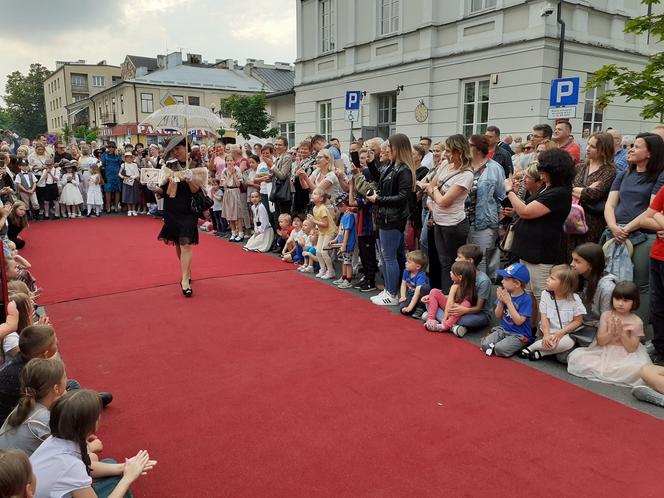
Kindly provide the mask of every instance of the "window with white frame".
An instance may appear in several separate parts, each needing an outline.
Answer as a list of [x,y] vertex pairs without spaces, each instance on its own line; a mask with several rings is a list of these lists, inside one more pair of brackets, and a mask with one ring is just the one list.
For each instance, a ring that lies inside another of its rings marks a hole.
[[481,12],[486,10],[495,9],[496,5],[496,0],[470,0],[470,14]]
[[141,93],[141,112],[146,113],[150,113],[154,112],[153,105],[153,94],[149,93]]
[[92,76],[92,85],[96,87],[103,87],[105,86],[104,81],[104,76]]
[[378,117],[377,121],[378,129],[378,135],[383,138],[386,138],[392,134],[395,130],[397,115],[397,97],[396,92],[389,92],[391,93],[379,94],[377,97],[377,103]]
[[279,124],[280,134],[286,137],[288,141],[289,147],[294,146],[295,140],[295,122],[285,122]]
[[320,23],[321,41],[321,48],[322,52],[327,52],[335,50],[335,15],[334,2],[337,0],[320,0],[319,3]]
[[483,134],[486,130],[488,122],[489,106],[489,79],[478,79],[480,80],[466,81],[463,84],[463,117],[462,126],[463,134],[468,137],[474,134]]
[[381,35],[385,35],[399,31],[399,0],[379,0],[379,31]]
[[332,126],[332,122],[331,111],[332,109],[330,100],[323,102],[319,102],[318,105],[319,130],[319,134],[323,136],[328,140],[331,138]]
[[177,104],[183,104],[184,102],[184,97],[181,95],[173,95],[173,97]]
[[[598,88],[587,89],[584,100],[584,106],[583,125],[582,129],[589,129],[592,133],[601,131],[603,124],[603,109],[598,104],[597,98],[605,91],[605,86],[603,85]],[[587,77],[591,77],[590,73]]]
[[71,85],[74,86],[82,87],[87,86],[87,77],[84,75],[76,74],[72,74],[71,77]]

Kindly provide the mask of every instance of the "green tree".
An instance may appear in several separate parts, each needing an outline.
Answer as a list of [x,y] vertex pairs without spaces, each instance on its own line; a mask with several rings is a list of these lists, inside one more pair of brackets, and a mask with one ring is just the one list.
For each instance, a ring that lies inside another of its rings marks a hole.
[[47,130],[43,84],[44,80],[49,76],[50,72],[47,68],[38,63],[33,63],[25,76],[19,71],[15,71],[8,75],[5,90],[6,94],[4,98],[14,130],[21,135],[31,138]]
[[4,108],[0,108],[0,129],[10,129],[13,127],[11,114]]
[[[660,52],[649,57],[643,70],[638,71],[614,64],[605,65],[595,72],[586,85],[587,89],[603,87],[605,84],[608,89],[598,96],[598,102],[601,107],[605,107],[609,104],[618,96],[624,97],[626,101],[641,100],[645,102],[640,115],[645,119],[659,118],[660,122],[664,122],[664,53]],[[653,14],[649,8],[649,14],[637,17],[626,22],[624,32],[638,35],[648,33],[660,41],[664,41],[664,14]],[[649,6],[660,4],[662,0],[641,0],[642,4]]]
[[261,93],[250,96],[243,96],[233,95],[221,102],[221,106],[224,112],[232,117],[235,123],[235,130],[246,138],[250,135],[254,135],[261,138],[273,137],[278,134],[278,129],[269,127],[271,120],[271,116],[267,113],[266,108],[267,101],[265,93]]

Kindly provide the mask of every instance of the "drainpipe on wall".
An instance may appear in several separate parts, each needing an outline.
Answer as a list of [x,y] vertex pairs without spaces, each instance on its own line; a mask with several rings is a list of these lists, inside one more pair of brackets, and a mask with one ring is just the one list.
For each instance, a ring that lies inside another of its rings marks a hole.
[[565,39],[565,30],[566,26],[564,21],[562,19],[562,12],[563,0],[560,0],[557,5],[557,22],[560,26],[560,36],[559,49],[558,72],[558,78],[562,78],[563,68],[564,51]]

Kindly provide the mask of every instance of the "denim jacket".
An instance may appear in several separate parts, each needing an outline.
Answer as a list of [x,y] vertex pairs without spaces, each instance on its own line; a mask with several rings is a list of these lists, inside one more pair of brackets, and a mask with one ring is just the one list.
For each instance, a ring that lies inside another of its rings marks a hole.
[[477,193],[475,211],[475,222],[472,228],[477,231],[483,230],[489,228],[497,228],[499,221],[499,211],[501,201],[506,197],[503,183],[505,179],[503,167],[495,161],[490,159],[487,163],[486,168],[477,181]]

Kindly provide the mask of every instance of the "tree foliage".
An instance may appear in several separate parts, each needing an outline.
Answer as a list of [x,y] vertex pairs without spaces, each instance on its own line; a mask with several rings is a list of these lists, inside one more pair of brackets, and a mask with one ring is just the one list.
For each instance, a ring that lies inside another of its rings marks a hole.
[[19,71],[15,71],[8,75],[5,90],[6,94],[4,98],[13,129],[20,135],[32,138],[47,130],[43,84],[45,79],[49,76],[50,72],[47,68],[38,63],[32,63],[26,76]]
[[[587,81],[586,89],[599,88],[605,85],[608,89],[598,96],[598,104],[604,108],[618,96],[624,97],[626,101],[641,100],[645,102],[641,112],[641,117],[648,119],[658,118],[662,123],[664,119],[664,53],[660,52],[649,57],[643,70],[638,71],[614,64],[605,65],[595,72]],[[638,35],[647,33],[661,41],[664,40],[664,14],[649,14],[626,21],[624,32]],[[643,5],[659,5],[663,0],[640,0]]]
[[269,127],[272,120],[266,109],[267,100],[265,93],[262,93],[250,96],[243,96],[233,95],[221,102],[222,110],[230,115],[234,121],[235,125],[235,130],[246,138],[250,135],[254,135],[261,138],[273,137],[278,134],[278,129]]
[[85,125],[81,125],[75,128],[70,127],[68,124],[65,124],[62,129],[62,134],[66,142],[69,142],[70,138],[74,137],[76,139],[84,141],[89,144],[92,141],[97,139],[99,134],[99,128],[97,127],[90,128]]

